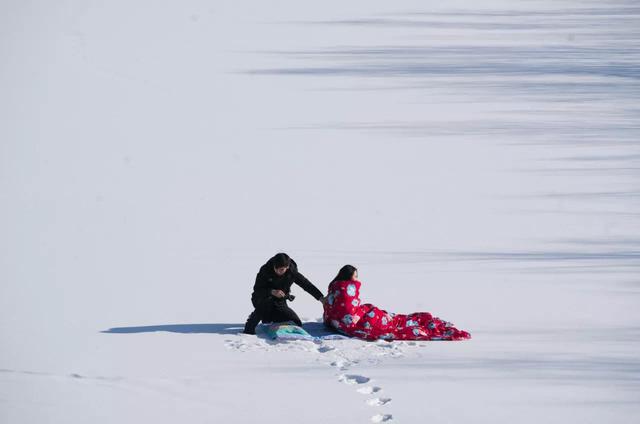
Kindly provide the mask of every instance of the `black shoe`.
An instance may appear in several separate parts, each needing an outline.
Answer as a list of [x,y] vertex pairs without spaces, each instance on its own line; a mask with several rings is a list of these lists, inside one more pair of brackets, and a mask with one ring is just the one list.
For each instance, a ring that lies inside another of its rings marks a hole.
[[245,334],[255,335],[256,334],[255,330],[260,320],[260,319],[258,315],[254,310],[249,316],[245,324],[245,326],[243,332]]

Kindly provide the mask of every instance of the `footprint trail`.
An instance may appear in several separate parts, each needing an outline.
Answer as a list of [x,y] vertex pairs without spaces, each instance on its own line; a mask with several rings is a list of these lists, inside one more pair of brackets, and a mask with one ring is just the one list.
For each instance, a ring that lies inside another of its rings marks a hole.
[[[337,376],[339,382],[349,385],[362,386],[355,390],[362,395],[374,395],[382,391],[381,387],[373,385],[364,385],[371,382],[370,378],[364,375],[342,373]],[[341,371],[345,371],[358,364],[359,360],[355,359],[349,357],[348,352],[342,352],[336,347],[330,349],[327,347],[323,348],[321,345],[317,352],[325,353],[330,352],[333,360],[329,365]],[[388,397],[371,397],[364,402],[369,406],[377,408],[384,407],[393,400]],[[399,352],[394,348],[387,345],[381,345],[378,349],[378,355],[401,356],[403,352]],[[370,421],[376,423],[392,422],[393,418],[392,414],[379,413],[370,417]]]
[[[371,367],[380,364],[387,358],[391,359],[402,358],[411,347],[422,347],[421,344],[410,342],[389,343],[384,341],[359,343],[352,340],[345,341],[340,339],[318,339],[311,341],[300,341],[281,343],[241,336],[237,338],[230,338],[225,340],[225,346],[229,349],[243,352],[250,351],[285,351],[306,352],[315,355],[316,361],[321,362],[335,370],[337,381],[348,386],[354,386],[357,393],[367,396],[365,400],[366,405],[379,411],[387,412],[386,408],[392,401],[392,397],[381,397],[382,387],[372,384],[372,378],[349,370],[361,364]],[[396,420],[391,413],[378,412],[370,417],[370,422],[379,423],[390,423]]]

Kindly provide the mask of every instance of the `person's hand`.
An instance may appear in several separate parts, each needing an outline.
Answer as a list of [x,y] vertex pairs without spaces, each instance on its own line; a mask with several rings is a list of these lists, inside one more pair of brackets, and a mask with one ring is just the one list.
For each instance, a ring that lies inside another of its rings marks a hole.
[[281,290],[277,290],[273,289],[275,290],[271,290],[271,293],[274,297],[279,298],[283,298],[285,297],[285,293]]

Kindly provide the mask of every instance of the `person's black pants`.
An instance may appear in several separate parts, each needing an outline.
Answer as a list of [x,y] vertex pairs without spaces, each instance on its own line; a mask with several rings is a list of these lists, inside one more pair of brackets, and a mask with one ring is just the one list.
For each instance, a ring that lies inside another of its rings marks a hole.
[[280,322],[293,321],[297,325],[302,326],[302,322],[298,316],[287,304],[286,300],[273,297],[269,297],[260,301],[253,302],[255,309],[249,316],[245,325],[244,332],[248,334],[255,334],[255,329],[258,323],[261,321],[265,323],[270,322]]

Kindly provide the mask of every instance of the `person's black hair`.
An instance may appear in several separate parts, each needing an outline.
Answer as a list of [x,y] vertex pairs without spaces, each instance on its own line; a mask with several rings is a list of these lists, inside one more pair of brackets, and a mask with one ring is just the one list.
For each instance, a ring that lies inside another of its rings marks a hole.
[[289,267],[291,263],[291,258],[285,253],[277,253],[273,258],[273,264],[274,268]]
[[332,282],[339,281],[345,281],[350,280],[353,276],[354,272],[356,272],[357,268],[351,265],[346,265],[341,268],[336,276],[333,280]]

